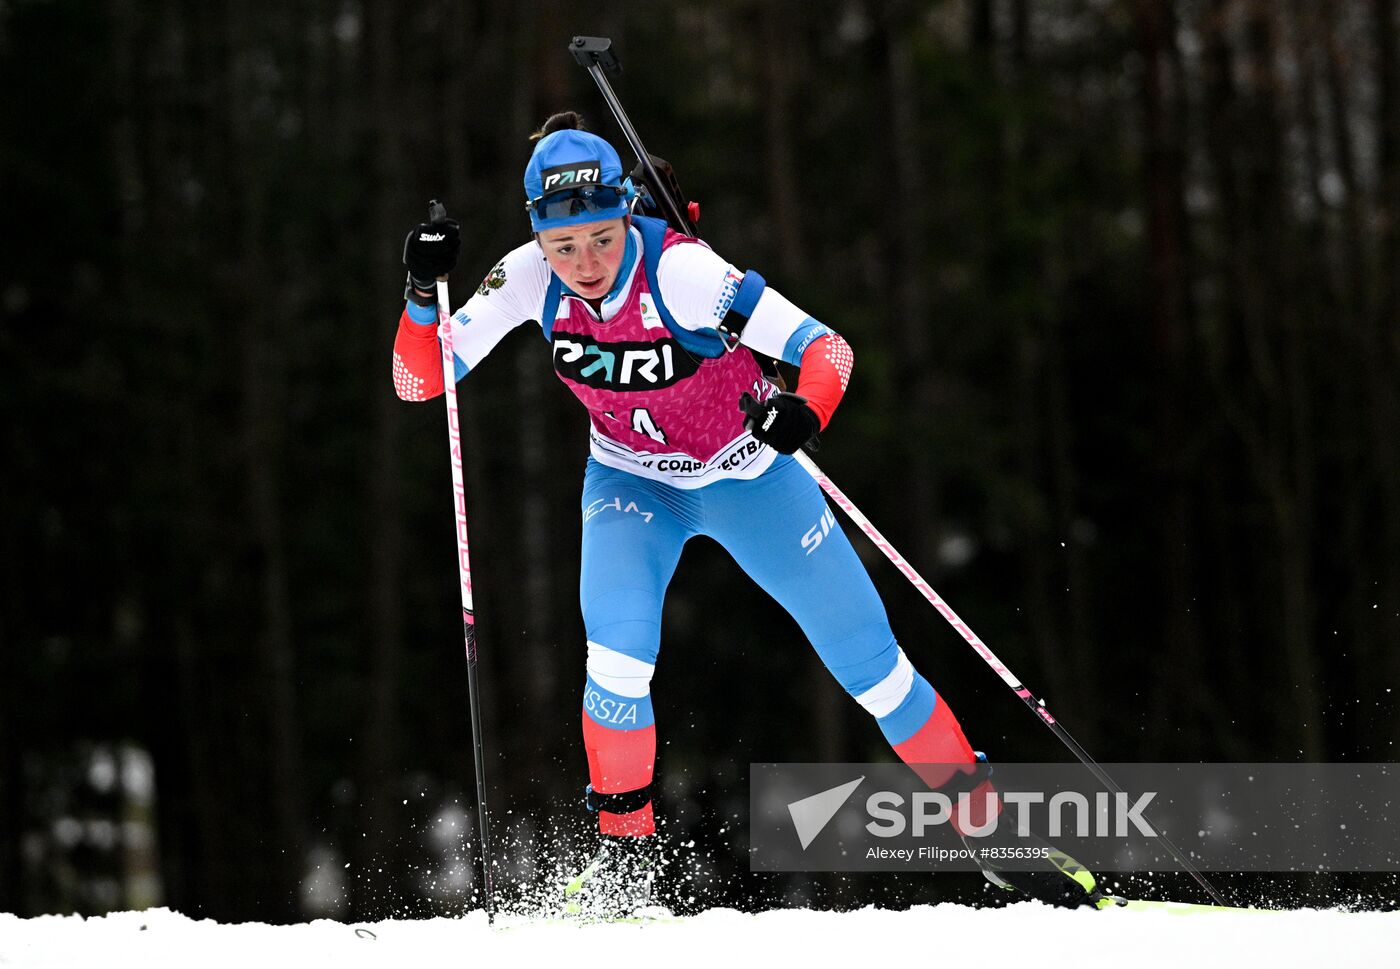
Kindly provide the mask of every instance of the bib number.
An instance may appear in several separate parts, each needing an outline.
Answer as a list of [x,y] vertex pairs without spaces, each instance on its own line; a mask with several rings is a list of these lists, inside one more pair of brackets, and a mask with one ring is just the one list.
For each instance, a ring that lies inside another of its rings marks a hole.
[[633,408],[632,413],[632,431],[647,436],[663,444],[669,443],[666,435],[662,429],[657,426],[649,412],[646,408]]

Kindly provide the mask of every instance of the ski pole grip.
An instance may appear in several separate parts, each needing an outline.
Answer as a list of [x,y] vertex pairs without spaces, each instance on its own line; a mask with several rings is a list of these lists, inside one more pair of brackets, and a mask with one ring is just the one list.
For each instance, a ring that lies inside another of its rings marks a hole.
[[[435,199],[429,201],[429,222],[436,225],[446,222],[447,218],[447,214],[445,206],[440,200]],[[445,275],[437,277],[438,281],[445,281],[448,277]],[[445,299],[445,290],[440,292],[440,299]]]
[[615,77],[621,73],[621,64],[611,47],[611,38],[576,36],[571,41],[570,50],[578,63],[585,68],[596,65]]

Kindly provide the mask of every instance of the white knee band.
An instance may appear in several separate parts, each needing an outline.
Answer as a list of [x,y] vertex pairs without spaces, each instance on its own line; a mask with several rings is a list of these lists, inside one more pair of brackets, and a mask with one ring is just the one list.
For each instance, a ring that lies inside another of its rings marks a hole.
[[586,666],[587,674],[597,686],[619,696],[630,698],[641,698],[649,694],[649,684],[655,669],[654,665],[619,652],[589,640]]
[[876,719],[884,717],[893,712],[908,695],[913,685],[914,668],[900,647],[894,669],[879,682],[854,698]]

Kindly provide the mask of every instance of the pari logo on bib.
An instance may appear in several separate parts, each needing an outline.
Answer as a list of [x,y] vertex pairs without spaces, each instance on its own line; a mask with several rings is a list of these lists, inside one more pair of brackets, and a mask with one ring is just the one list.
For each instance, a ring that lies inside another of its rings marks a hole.
[[669,387],[698,372],[699,364],[695,357],[685,351],[673,337],[651,340],[604,342],[558,330],[553,338],[555,371],[563,378],[589,387],[619,391],[653,390]]

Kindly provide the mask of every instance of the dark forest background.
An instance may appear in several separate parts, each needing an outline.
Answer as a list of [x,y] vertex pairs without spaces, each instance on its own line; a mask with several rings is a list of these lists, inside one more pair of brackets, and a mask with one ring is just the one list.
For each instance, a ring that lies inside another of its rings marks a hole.
[[[1099,760],[1393,760],[1400,724],[1400,262],[1400,47],[1394,0],[976,0],[566,5],[432,0],[2,0],[0,21],[0,912],[96,912],[158,903],[217,919],[367,918],[460,911],[473,900],[464,836],[476,814],[442,404],[400,403],[389,375],[405,234],[438,196],[464,224],[456,298],[528,234],[520,184],[530,133],[552,111],[575,107],[627,153],[597,90],[564,50],[573,33],[611,35],[626,66],[615,87],[651,150],[668,158],[703,209],[702,236],[846,336],[857,355],[852,387],[817,456],[825,469]],[[575,587],[586,416],[551,373],[545,343],[523,326],[461,385],[488,771],[504,883],[544,879],[558,841],[577,844],[586,771],[578,731],[584,649]],[[760,761],[888,759],[879,731],[826,674],[791,622],[712,544],[692,543],[672,586],[655,689],[665,813],[677,840],[694,840],[689,906],[899,903],[976,894],[978,879],[790,879],[746,874],[747,764]],[[972,743],[1002,761],[1066,759],[1065,752],[898,574],[856,534],[905,648],[960,714]]]

